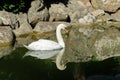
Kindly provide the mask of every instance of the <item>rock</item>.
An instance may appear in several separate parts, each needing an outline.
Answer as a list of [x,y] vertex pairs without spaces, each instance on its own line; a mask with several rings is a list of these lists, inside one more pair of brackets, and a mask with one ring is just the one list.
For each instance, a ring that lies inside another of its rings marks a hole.
[[29,23],[33,25],[34,26],[40,21],[48,21],[50,16],[49,15],[48,9],[44,6],[43,1],[44,0],[34,0],[33,2],[32,0],[31,6],[28,11],[28,17]]
[[91,2],[94,8],[97,9],[101,9],[105,11],[112,12],[114,12],[120,8],[120,0],[91,0]]
[[[97,25],[85,25],[77,24],[73,24],[71,29],[69,33],[69,36],[66,42],[67,46],[66,44],[67,49],[66,47],[66,53],[70,53],[65,55],[67,56],[67,59],[70,62],[74,61],[77,62],[81,61],[79,62],[84,62],[89,61],[93,59],[99,60],[103,60],[108,58],[116,56],[120,56],[119,52],[120,46],[120,33],[119,28],[113,27],[111,29],[111,26],[113,26],[113,22],[110,26],[110,24],[104,25],[98,26],[100,25],[95,26]],[[106,25],[106,29],[105,27]]]
[[90,23],[94,23],[96,20],[95,16],[89,13],[87,15],[82,18],[81,17],[78,21],[80,22],[78,23],[86,24]]
[[102,10],[98,9],[99,10],[95,10],[90,13],[86,14],[84,17],[79,19],[78,22],[84,24],[93,23],[97,21],[97,17],[101,15],[104,15],[106,13]]
[[119,51],[118,51],[120,43],[120,35],[118,30],[116,29],[109,29],[107,30],[100,35],[99,35],[97,40],[96,40],[94,45],[96,50],[97,57],[100,59],[100,58],[103,59],[110,57],[114,56],[112,55],[116,56],[114,55],[118,56],[119,55]]
[[68,19],[69,17],[67,11],[66,13],[66,8],[67,8],[64,4],[60,3],[58,4],[51,4],[51,7],[49,9],[50,17],[50,21],[70,21]]
[[91,0],[80,0],[85,6],[88,11],[91,12],[94,10],[94,9],[91,4],[90,1]]
[[12,29],[14,29],[18,28],[18,22],[15,14],[8,12],[4,11],[0,11],[0,25],[10,25]]
[[4,46],[13,45],[14,43],[14,38],[15,38],[11,29],[10,26],[0,26],[0,46]]
[[119,9],[116,13],[112,14],[111,13],[111,18],[115,21],[120,21],[120,11]]
[[16,36],[17,36],[28,33],[32,31],[32,28],[30,24],[28,23],[27,18],[27,14],[23,13],[25,14],[21,13],[17,16],[18,18],[18,19],[20,26],[18,29],[13,30]]
[[33,31],[38,32],[39,32],[39,34],[47,32],[54,31],[58,25],[58,24],[62,23],[68,25],[69,25],[69,23],[63,22],[40,22],[38,23],[37,23]]
[[67,10],[68,13],[70,17],[72,23],[73,22],[78,22],[78,19],[82,18],[84,16],[88,13],[88,11],[83,3],[84,2],[82,2],[79,0],[73,1],[75,0],[69,0],[67,7],[68,7]]

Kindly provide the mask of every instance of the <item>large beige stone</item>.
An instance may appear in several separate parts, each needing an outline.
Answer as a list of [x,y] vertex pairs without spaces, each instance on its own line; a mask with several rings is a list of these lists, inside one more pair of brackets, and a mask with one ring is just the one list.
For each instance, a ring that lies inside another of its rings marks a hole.
[[44,0],[35,0],[31,2],[31,6],[28,11],[28,19],[29,23],[33,25],[34,26],[40,21],[48,21],[49,19],[49,14],[48,9],[44,6],[43,1]]
[[5,26],[10,25],[12,29],[18,28],[18,21],[16,15],[10,12],[4,11],[0,11],[0,25],[7,25]]
[[79,62],[84,61],[82,62],[87,61],[94,59],[102,60],[115,56],[120,56],[119,52],[120,50],[120,33],[119,29],[115,28],[117,27],[112,27],[111,29],[110,25],[111,27],[111,24],[102,26],[94,25],[83,25],[77,24],[79,25],[73,25],[72,29],[70,30],[68,39],[67,40],[65,43],[66,43],[66,51],[65,56],[66,54],[65,59],[66,59],[71,62],[72,61],[77,61],[75,62],[81,61]]
[[69,0],[67,7],[67,11],[70,17],[72,23],[73,22],[78,22],[78,19],[82,17],[88,13],[88,9],[87,11],[85,4],[81,1],[79,0],[73,1],[75,0]]
[[10,26],[1,26],[0,29],[0,46],[6,46],[14,44],[15,38],[11,29]]
[[102,10],[110,12],[114,12],[120,8],[120,0],[91,0],[91,2],[94,8],[98,9],[102,9]]
[[60,3],[61,4],[51,4],[51,7],[49,9],[50,17],[50,21],[67,21],[68,17],[68,13],[66,12],[66,8],[67,8],[64,4]]
[[13,30],[16,36],[17,36],[28,33],[32,31],[32,27],[31,26],[28,22],[27,18],[27,14],[23,13],[25,14],[21,13],[20,14],[19,13],[17,17],[20,25],[19,28],[18,28],[14,30]]

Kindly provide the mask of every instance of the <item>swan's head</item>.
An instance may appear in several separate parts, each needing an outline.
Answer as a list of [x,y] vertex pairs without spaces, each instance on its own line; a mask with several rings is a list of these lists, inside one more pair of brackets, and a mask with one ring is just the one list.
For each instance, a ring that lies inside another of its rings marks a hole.
[[62,29],[66,32],[67,32],[67,28],[66,30],[67,26],[64,24],[59,24],[58,27],[58,29]]

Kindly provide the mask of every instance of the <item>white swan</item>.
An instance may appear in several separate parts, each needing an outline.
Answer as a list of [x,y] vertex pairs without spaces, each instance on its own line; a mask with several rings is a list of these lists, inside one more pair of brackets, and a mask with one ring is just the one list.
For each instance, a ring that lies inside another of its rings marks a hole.
[[52,50],[61,49],[65,47],[65,44],[62,37],[61,33],[61,29],[62,29],[66,31],[66,29],[64,28],[68,27],[64,24],[59,24],[57,27],[56,31],[56,35],[58,42],[58,43],[50,40],[40,39],[37,41],[33,42],[27,46],[25,44],[24,47],[25,47],[29,50]]

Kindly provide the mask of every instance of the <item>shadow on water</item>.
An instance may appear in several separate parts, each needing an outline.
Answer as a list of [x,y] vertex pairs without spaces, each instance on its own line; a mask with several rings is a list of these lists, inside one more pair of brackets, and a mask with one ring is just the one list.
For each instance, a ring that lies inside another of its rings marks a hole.
[[59,54],[55,54],[56,56],[48,56],[53,58],[48,59],[50,58],[46,57],[48,58],[42,59],[38,59],[41,57],[36,58],[29,55],[25,56],[24,57],[25,53],[29,52],[29,51],[22,47],[20,47],[16,49],[8,55],[1,58],[0,61],[0,80],[66,80],[86,80],[89,76],[96,75],[106,75],[113,76],[117,74],[119,74],[120,70],[119,68],[120,66],[119,59],[120,59],[119,57],[107,59],[103,61],[91,61],[82,63],[78,62],[69,62],[65,65],[67,66],[65,70],[61,70],[57,69],[55,62],[55,57],[58,55]]

